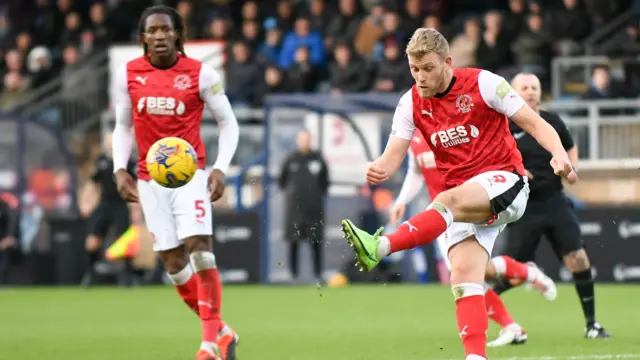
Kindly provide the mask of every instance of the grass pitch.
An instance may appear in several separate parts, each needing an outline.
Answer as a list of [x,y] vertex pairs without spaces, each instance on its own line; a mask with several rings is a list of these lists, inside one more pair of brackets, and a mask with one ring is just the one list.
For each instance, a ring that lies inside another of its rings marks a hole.
[[[226,286],[223,306],[225,319],[240,333],[239,360],[385,360],[464,359],[455,322],[452,296],[448,286],[392,286],[376,285],[332,289],[308,287],[268,287]],[[5,360],[147,360],[192,360],[199,345],[200,325],[195,315],[186,309],[172,289],[168,287],[130,289],[100,288],[88,290],[53,288],[0,290],[0,359]],[[640,286],[597,286],[598,320],[615,336],[609,340],[583,340],[584,325],[576,294],[571,286],[562,286],[557,301],[549,303],[536,293],[518,289],[506,294],[504,300],[515,318],[529,333],[529,344],[489,350],[490,359],[558,360],[605,359],[640,359]],[[488,332],[490,340],[497,335],[498,329],[493,324]]]

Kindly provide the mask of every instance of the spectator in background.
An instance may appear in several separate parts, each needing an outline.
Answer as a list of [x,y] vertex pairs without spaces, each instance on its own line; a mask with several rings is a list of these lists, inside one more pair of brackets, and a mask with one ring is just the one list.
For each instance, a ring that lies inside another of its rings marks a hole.
[[[379,59],[381,56],[381,50],[377,48],[378,41],[384,32],[382,24],[385,11],[384,7],[380,4],[376,4],[371,9],[370,13],[360,24],[359,30],[354,40],[354,46],[357,53],[362,56],[366,57]],[[374,51],[376,51],[375,56],[374,55]]]
[[381,51],[384,47],[384,44],[388,41],[394,41],[404,47],[404,46],[407,41],[408,37],[401,25],[400,17],[398,13],[389,11],[384,14],[383,19],[383,33],[380,40],[380,47]]
[[521,32],[525,27],[526,18],[527,14],[525,0],[509,0],[509,8],[503,19],[503,28],[505,33],[508,37],[509,41],[513,41]]
[[551,28],[551,34],[558,44],[559,54],[566,55],[573,55],[578,53],[582,49],[580,42],[588,36],[590,31],[590,25],[588,13],[578,0],[563,0],[563,5],[561,9],[552,12],[550,20]]
[[257,96],[262,100],[264,100],[264,97],[270,94],[287,93],[292,91],[286,79],[281,71],[277,67],[273,66],[268,66],[265,71],[264,82],[260,86],[260,94]]
[[313,253],[314,273],[318,281],[322,283],[322,244],[324,237],[324,214],[325,200],[330,184],[328,167],[320,152],[311,150],[311,136],[308,131],[304,130],[297,135],[297,150],[288,156],[282,166],[278,182],[280,188],[285,193],[286,199],[285,235],[290,244],[290,257],[289,262],[291,273],[294,279],[298,277],[299,247],[300,242],[306,240],[310,241]]
[[96,48],[102,49],[106,49],[109,43],[110,39],[109,35],[110,33],[109,28],[109,24],[107,23],[106,12],[104,5],[101,2],[97,2],[90,6],[89,12],[90,24],[89,31],[93,32],[93,43]]
[[29,87],[29,81],[24,77],[17,72],[7,72],[5,75],[3,80],[4,84],[4,88],[0,94],[0,108],[5,108],[14,102],[20,99],[20,95],[26,91]]
[[527,18],[527,26],[511,45],[513,56],[517,70],[514,74],[522,71],[533,73],[540,77],[546,76],[552,55],[552,46],[550,37],[543,27],[543,20],[541,15],[533,14]]
[[625,92],[622,84],[612,81],[609,67],[604,65],[600,65],[595,67],[592,74],[592,78],[587,91],[583,96],[584,99],[595,100],[619,98],[620,97],[625,97]]
[[196,39],[200,37],[199,30],[200,30],[197,25],[197,20],[193,13],[193,7],[190,1],[186,0],[182,0],[177,3],[176,7],[176,11],[182,16],[187,26],[187,39]]
[[29,32],[20,32],[16,37],[16,50],[19,51],[23,59],[25,59],[32,48],[32,38]]
[[265,19],[264,28],[266,31],[265,39],[259,48],[258,53],[260,60],[265,63],[272,65],[276,65],[280,64],[281,52],[282,51],[281,34],[280,30],[276,27],[276,21],[274,18]]
[[12,49],[7,52],[5,56],[5,66],[7,73],[15,73],[19,75],[24,78],[27,82],[30,79],[27,77],[28,73],[25,67],[24,57],[18,50]]
[[246,21],[254,21],[258,22],[260,21],[259,10],[257,3],[254,1],[248,1],[243,4],[241,11],[241,14],[243,22]]
[[255,52],[259,48],[261,40],[261,34],[259,25],[256,21],[252,20],[245,20],[242,24],[242,30],[241,28],[242,36],[242,40],[248,45],[251,50]]
[[11,34],[9,26],[9,22],[5,15],[1,13],[0,14],[0,55],[2,55],[1,51],[6,48],[9,44],[10,36]]
[[480,25],[476,19],[471,17],[465,21],[464,32],[454,37],[450,47],[450,51],[453,59],[452,66],[456,68],[469,67],[476,67],[476,52],[481,39],[481,32]]
[[287,71],[287,81],[290,86],[292,91],[305,93],[312,92],[317,88],[320,76],[320,70],[311,62],[309,49],[303,46],[296,49],[294,63]]
[[595,28],[604,26],[611,21],[618,15],[619,15],[623,7],[620,0],[610,0],[606,1],[598,0],[585,0],[585,6],[586,10],[590,17],[591,22]]
[[416,29],[420,28],[423,24],[423,14],[421,10],[421,0],[406,0],[405,5],[406,16],[403,20],[404,27],[403,29],[405,34],[412,34]]
[[501,69],[510,65],[511,61],[509,42],[508,37],[504,32],[502,28],[502,18],[499,12],[491,11],[485,15],[484,20],[485,29],[480,42],[476,51],[476,61],[478,67],[497,73]]
[[596,49],[597,53],[610,56],[640,55],[640,31],[637,26],[631,25],[614,35],[608,40],[606,41]]
[[31,33],[33,34],[35,43],[52,47],[57,39],[56,37],[59,33],[57,27],[57,16],[52,5],[50,0],[36,0],[34,9],[32,9],[30,17],[31,27]]
[[277,25],[283,34],[287,34],[291,31],[294,20],[293,8],[291,0],[280,0],[277,5],[276,13]]
[[318,31],[323,37],[326,33],[327,23],[328,25],[333,14],[329,10],[326,5],[325,0],[311,0],[309,8],[311,27],[313,31]]
[[[72,3],[71,0],[51,0],[56,2],[54,7],[57,7],[57,10],[55,18],[55,34],[57,35],[62,33],[67,26],[65,25],[66,21],[67,15],[73,11]],[[60,39],[54,39],[59,40]]]
[[66,15],[65,22],[65,27],[62,33],[60,40],[60,45],[65,46],[71,44],[75,44],[79,43],[80,39],[81,29],[81,22],[80,15],[76,12],[71,12]]
[[335,93],[350,93],[366,91],[369,85],[369,77],[368,68],[364,62],[354,57],[348,43],[341,43],[336,46],[334,53],[335,60],[330,66],[330,83],[331,91]]
[[282,49],[280,61],[280,67],[283,69],[287,69],[294,63],[295,51],[301,47],[306,47],[309,51],[309,59],[312,65],[318,67],[323,65],[325,60],[325,54],[323,42],[321,35],[316,32],[312,32],[309,19],[302,17],[296,20],[294,30],[286,35],[284,39]]
[[53,66],[51,53],[45,46],[39,46],[32,49],[28,56],[27,67],[32,76],[32,86],[36,88],[50,81],[54,76],[54,72],[55,70]]
[[389,41],[385,46],[383,59],[377,65],[373,91],[384,92],[399,92],[408,90],[412,85],[414,81],[408,68],[407,67],[406,60],[402,55],[401,50],[396,42]]
[[213,18],[209,24],[207,31],[208,37],[211,40],[215,40],[224,41],[228,40],[229,35],[230,31],[229,26],[227,22],[224,18]]
[[355,0],[339,0],[339,13],[333,16],[326,29],[325,42],[326,47],[331,50],[333,49],[338,40],[343,40],[349,42],[353,41],[359,30],[362,18],[357,13],[356,3]]
[[252,53],[248,46],[243,41],[238,41],[232,45],[232,58],[228,61],[226,77],[226,92],[231,102],[235,104],[251,106],[257,104],[262,100],[259,97],[259,90],[255,83],[262,80],[264,76],[260,65],[252,59]]

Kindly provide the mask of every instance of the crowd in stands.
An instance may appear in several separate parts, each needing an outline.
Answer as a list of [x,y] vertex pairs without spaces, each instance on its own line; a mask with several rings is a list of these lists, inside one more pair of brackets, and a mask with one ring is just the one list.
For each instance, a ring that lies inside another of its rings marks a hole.
[[[550,59],[557,55],[580,54],[582,40],[640,1],[632,0],[296,0],[233,1],[229,0],[185,0],[163,1],[136,0],[5,0],[0,5],[0,108],[24,91],[41,85],[59,74],[64,74],[111,43],[136,41],[138,16],[146,6],[161,2],[175,7],[188,22],[190,39],[221,39],[229,44],[226,68],[227,92],[233,102],[258,106],[266,93],[329,91],[334,92],[361,92],[365,91],[396,92],[409,88],[412,82],[402,50],[412,32],[420,26],[437,28],[449,38],[455,67],[476,66],[508,76],[525,69],[548,79]],[[640,54],[640,39],[637,26],[631,26],[603,45],[601,50],[608,54]]]

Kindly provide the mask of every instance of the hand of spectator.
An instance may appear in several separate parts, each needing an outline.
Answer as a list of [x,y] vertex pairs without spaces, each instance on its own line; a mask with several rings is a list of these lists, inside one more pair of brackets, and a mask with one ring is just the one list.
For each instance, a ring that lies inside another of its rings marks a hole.
[[17,245],[17,241],[14,237],[10,236],[0,239],[0,251],[4,251],[10,248],[18,246]]

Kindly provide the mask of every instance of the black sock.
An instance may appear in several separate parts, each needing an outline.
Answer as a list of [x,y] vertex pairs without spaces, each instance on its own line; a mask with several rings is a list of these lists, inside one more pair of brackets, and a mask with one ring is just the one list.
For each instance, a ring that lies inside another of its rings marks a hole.
[[96,251],[94,252],[90,252],[89,255],[89,262],[88,266],[89,266],[88,270],[92,272],[93,272],[94,265],[100,260],[100,252]]
[[508,281],[500,280],[498,280],[495,285],[494,284],[493,290],[499,295],[513,288],[513,284],[512,286]]
[[583,311],[588,327],[595,323],[595,304],[594,283],[592,275],[591,268],[580,272],[573,273],[573,277],[577,293],[580,300]]

